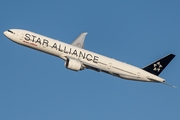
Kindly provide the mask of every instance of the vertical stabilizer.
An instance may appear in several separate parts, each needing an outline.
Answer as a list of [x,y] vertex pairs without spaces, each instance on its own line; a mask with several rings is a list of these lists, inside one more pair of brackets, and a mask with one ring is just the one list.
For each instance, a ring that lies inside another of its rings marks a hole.
[[175,56],[174,54],[170,54],[166,56],[159,60],[158,60],[155,62],[143,68],[145,71],[149,72],[158,76],[165,68],[171,61]]

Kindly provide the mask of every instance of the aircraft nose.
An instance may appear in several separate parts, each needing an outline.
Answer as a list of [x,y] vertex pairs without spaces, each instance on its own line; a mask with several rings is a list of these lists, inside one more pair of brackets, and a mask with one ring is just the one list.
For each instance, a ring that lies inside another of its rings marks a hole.
[[4,31],[4,35],[8,38],[11,39],[15,33],[11,30],[10,29],[6,31]]
[[9,32],[5,31],[3,33],[7,38],[7,33]]

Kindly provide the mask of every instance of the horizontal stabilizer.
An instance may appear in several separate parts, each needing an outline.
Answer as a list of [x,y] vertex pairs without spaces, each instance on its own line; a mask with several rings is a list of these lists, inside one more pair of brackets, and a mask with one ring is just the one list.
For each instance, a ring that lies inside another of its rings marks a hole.
[[163,84],[164,84],[171,87],[176,88],[178,88],[176,86],[163,82]]

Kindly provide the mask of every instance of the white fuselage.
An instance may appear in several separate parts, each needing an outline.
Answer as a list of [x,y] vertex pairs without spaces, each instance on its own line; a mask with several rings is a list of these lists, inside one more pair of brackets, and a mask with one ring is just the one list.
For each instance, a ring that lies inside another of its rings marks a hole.
[[25,30],[17,29],[10,29],[14,32],[13,34],[7,31],[3,33],[11,40],[17,43],[37,50],[56,56],[61,58],[66,61],[67,59],[68,58],[80,61],[84,67],[89,66],[89,68],[96,68],[98,72],[99,71],[102,71],[115,76],[126,79],[133,80],[149,82],[162,82],[166,81],[164,79],[157,76],[137,67],[130,65],[120,61],[115,60],[115,59],[104,56],[84,49],[53,39],[36,33]]

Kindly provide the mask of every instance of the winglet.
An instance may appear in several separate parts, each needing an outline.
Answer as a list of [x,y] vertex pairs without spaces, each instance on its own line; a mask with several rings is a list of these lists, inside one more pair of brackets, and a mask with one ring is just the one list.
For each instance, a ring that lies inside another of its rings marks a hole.
[[87,32],[83,32],[85,33],[81,33],[71,44],[72,45],[80,48],[84,48],[84,41],[87,34]]

